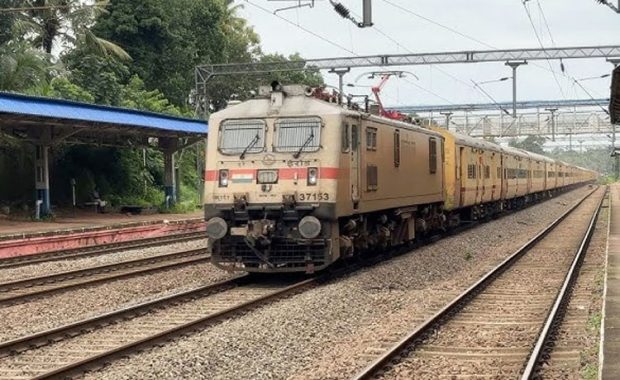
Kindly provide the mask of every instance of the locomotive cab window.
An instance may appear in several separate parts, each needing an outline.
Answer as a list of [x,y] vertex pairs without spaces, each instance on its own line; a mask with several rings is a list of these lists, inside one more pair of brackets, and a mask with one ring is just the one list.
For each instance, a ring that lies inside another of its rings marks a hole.
[[265,132],[266,124],[263,120],[257,119],[248,119],[244,120],[227,120],[222,123],[220,128],[221,132],[219,144],[220,153],[229,155],[259,153],[263,151],[265,146]]
[[275,150],[278,152],[313,152],[319,150],[320,146],[321,122],[320,118],[291,118],[289,119],[280,119],[275,122],[276,137]]
[[430,138],[429,139],[429,170],[430,174],[435,174],[437,171],[437,143],[436,138],[432,137]]

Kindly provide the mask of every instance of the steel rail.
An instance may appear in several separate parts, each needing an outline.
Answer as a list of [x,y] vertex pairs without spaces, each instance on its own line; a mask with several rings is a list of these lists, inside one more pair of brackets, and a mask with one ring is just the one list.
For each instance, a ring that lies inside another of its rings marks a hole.
[[[47,275],[8,282],[0,284],[0,305],[3,304],[72,288],[87,285],[128,277],[194,264],[210,260],[206,247],[191,250],[115,263]],[[26,288],[32,288],[32,291],[2,297],[3,293],[15,292]],[[102,277],[90,278],[107,272],[111,274]],[[119,273],[113,273],[134,268],[138,270]],[[71,281],[84,276],[84,281],[72,282]],[[45,287],[59,282],[58,286]],[[63,285],[61,281],[69,281]]]
[[558,320],[561,315],[561,306],[570,299],[570,290],[578,277],[580,268],[594,232],[596,223],[604,200],[608,192],[606,188],[606,193],[601,199],[596,210],[591,219],[584,237],[578,250],[566,275],[562,286],[548,315],[535,345],[531,353],[527,364],[521,377],[522,380],[527,380],[533,378],[542,354],[544,345],[553,330],[554,323]]
[[109,350],[82,360],[74,362],[40,375],[33,377],[33,379],[51,379],[72,377],[89,369],[100,367],[117,358],[126,356],[137,351],[154,345],[159,342],[163,342],[219,321],[225,319],[296,293],[308,287],[318,283],[318,277],[302,280],[301,281],[257,298],[212,314],[202,317],[190,322],[157,333],[147,337]]
[[187,241],[201,238],[205,236],[203,232],[194,232],[179,234],[133,240],[122,242],[118,242],[101,245],[83,247],[66,250],[61,250],[0,259],[0,269],[10,268],[40,263],[58,261],[68,259],[76,259],[83,258],[137,248],[144,248],[167,244]]
[[598,186],[574,204],[570,209],[565,212],[513,253],[449,303],[393,346],[381,356],[376,359],[365,368],[352,377],[351,380],[366,380],[372,378],[383,369],[390,366],[390,362],[400,353],[408,350],[412,343],[421,337],[439,323],[443,319],[457,310],[463,303],[468,301],[485,288],[498,276],[504,272],[533,247],[553,230],[567,217],[574,211],[587,199],[598,190]]
[[[145,314],[152,310],[164,307],[170,304],[178,304],[185,299],[189,300],[209,294],[251,281],[252,275],[245,274],[235,278],[211,285],[194,289],[104,314],[66,325],[8,341],[0,344],[0,357],[7,356],[13,353],[18,353],[32,348],[36,348],[91,331],[99,326],[103,327],[121,320],[128,320]],[[318,285],[324,281],[352,272],[349,268],[326,273],[324,277],[310,279],[294,285],[280,291],[279,296],[276,292],[238,306],[237,311],[233,308],[206,317],[201,320],[193,322],[154,336],[119,347],[102,354],[74,363],[34,378],[61,378],[82,372],[90,368],[99,367],[117,357],[122,357],[142,348],[151,346],[160,341],[164,342],[172,337],[185,334],[189,331],[223,318],[228,318],[239,312],[257,307],[260,302],[269,302],[286,294],[300,291],[305,287]],[[392,256],[386,256],[388,260]],[[357,264],[356,268],[363,264]]]
[[71,337],[93,328],[105,326],[120,320],[126,320],[147,312],[152,309],[164,307],[171,304],[175,304],[201,296],[210,295],[214,293],[228,289],[232,287],[241,285],[248,281],[249,275],[245,274],[239,276],[212,284],[173,294],[135,305],[99,315],[61,326],[14,339],[0,343],[0,357],[5,357],[11,354],[18,353],[29,349],[33,347],[39,347]]

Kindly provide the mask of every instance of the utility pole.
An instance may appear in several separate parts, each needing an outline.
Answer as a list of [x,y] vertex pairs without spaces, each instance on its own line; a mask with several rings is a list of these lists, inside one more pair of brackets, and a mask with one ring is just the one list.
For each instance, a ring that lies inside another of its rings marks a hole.
[[512,78],[513,82],[513,118],[517,118],[517,68],[521,65],[526,65],[529,63],[525,60],[521,61],[507,61],[504,65],[511,67],[513,72]]
[[349,68],[333,68],[329,70],[329,73],[333,73],[338,75],[339,79],[339,94],[338,98],[339,100],[339,104],[343,104],[344,82],[343,78],[345,74],[349,73],[351,69]]
[[559,111],[558,110],[558,108],[546,108],[545,110],[550,112],[551,114],[551,127],[552,141],[555,141],[555,131],[556,125],[555,112]]
[[453,112],[439,112],[446,117],[446,130],[449,130],[449,126],[451,117],[453,114]]

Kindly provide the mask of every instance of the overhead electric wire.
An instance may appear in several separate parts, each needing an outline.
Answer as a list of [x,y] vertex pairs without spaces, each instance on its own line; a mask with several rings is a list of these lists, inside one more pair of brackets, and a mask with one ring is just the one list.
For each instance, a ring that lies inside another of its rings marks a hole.
[[540,0],[537,0],[537,4],[543,20],[546,26],[546,28],[553,46],[555,47],[556,45],[556,43],[553,36],[551,31],[550,26],[547,19],[544,11],[541,4]]
[[[521,0],[522,4],[532,27],[537,40],[542,50],[546,53],[546,50],[537,30],[529,9],[526,4],[529,0]],[[546,59],[547,63],[557,85],[563,98],[566,99],[564,91],[559,81],[555,72],[552,67],[549,59]]]
[[286,18],[274,13],[266,8],[260,5],[256,4],[249,0],[245,0],[245,2],[262,11],[278,18],[302,30],[307,33],[312,35],[338,48],[348,52],[356,56],[360,56],[353,51],[337,43],[306,28]]
[[440,23],[424,16],[402,6],[391,1],[387,0],[382,0],[386,3],[402,11],[421,19],[454,33],[459,35],[465,38],[473,41],[489,48],[496,49],[496,48],[476,38],[463,33],[449,26]]
[[[447,30],[460,36],[492,49],[498,50],[499,48],[457,30],[451,27],[445,25],[441,23],[419,14],[401,5],[395,3],[389,0],[381,0],[386,3],[404,12]],[[541,65],[532,62],[531,65],[532,66],[539,68],[552,73],[554,75],[558,73],[551,67],[547,68]],[[577,80],[570,75],[565,72],[561,72],[560,74],[573,81]],[[584,86],[580,85],[580,86],[589,97],[592,98],[592,96],[588,90]]]

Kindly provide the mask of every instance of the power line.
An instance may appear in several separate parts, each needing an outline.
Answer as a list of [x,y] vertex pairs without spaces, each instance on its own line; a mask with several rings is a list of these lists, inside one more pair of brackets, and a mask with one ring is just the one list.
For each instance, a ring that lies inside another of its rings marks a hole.
[[280,19],[302,30],[307,33],[312,35],[331,45],[348,52],[356,56],[360,56],[358,54],[351,50],[337,43],[306,28],[293,22],[288,19],[281,16],[277,14],[274,14],[269,10],[259,5],[254,3],[249,0],[245,0],[245,2],[262,11]]
[[546,28],[553,46],[555,47],[556,45],[556,43],[553,36],[551,32],[550,26],[547,19],[544,11],[541,4],[540,0],[537,0],[537,4],[540,12],[542,16],[544,22],[546,26]]
[[[529,20],[532,27],[537,40],[541,48],[544,52],[545,48],[542,41],[536,28],[529,9],[526,4],[530,0],[522,0],[522,4]],[[547,61],[549,68],[553,75],[555,81],[558,87],[563,98],[567,99],[555,72],[552,67],[549,58]]]
[[[453,33],[472,41],[490,48],[498,50],[499,48],[467,34],[448,26],[424,16],[404,7],[389,0],[382,0],[386,3],[398,9],[415,17],[423,20],[440,27]],[[551,66],[548,68],[545,67],[536,63],[531,63],[531,66],[537,67],[551,73],[555,76],[557,73]],[[571,76],[565,72],[561,72],[560,74],[569,79],[574,80],[576,79]],[[589,94],[584,86],[580,86],[585,92]]]
[[405,77],[401,78],[413,86],[421,90],[438,98],[452,105],[455,105],[455,103],[449,100],[443,96],[438,94],[435,92],[426,88],[425,88],[410,80]]
[[456,34],[460,35],[460,36],[475,42],[489,48],[496,49],[496,48],[476,38],[463,33],[453,28],[433,20],[415,12],[400,5],[388,0],[382,0],[386,3],[402,11],[433,24],[449,31]]
[[[415,87],[427,93],[445,101],[451,104],[456,104],[441,95],[414,82],[407,80],[405,76],[400,79],[402,79],[409,83]],[[400,48],[413,54],[413,51],[409,49],[403,45],[397,40],[386,33],[375,25],[371,28],[395,44]],[[466,83],[465,82],[454,76],[441,69],[438,70],[458,81],[462,83]],[[351,13],[356,17],[360,17],[356,13],[351,11]]]

